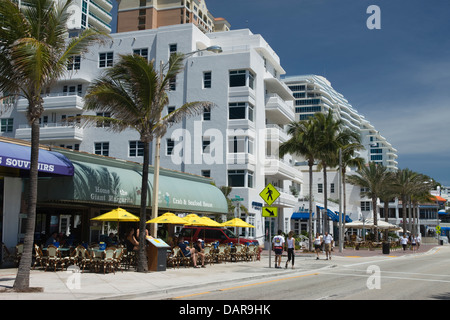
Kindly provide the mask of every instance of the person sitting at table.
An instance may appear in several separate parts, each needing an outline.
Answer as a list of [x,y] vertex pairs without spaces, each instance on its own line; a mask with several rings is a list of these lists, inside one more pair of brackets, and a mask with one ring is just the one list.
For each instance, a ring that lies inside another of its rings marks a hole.
[[132,252],[134,250],[138,250],[139,243],[136,239],[134,235],[134,228],[130,228],[126,235],[125,242],[126,247],[128,252]]
[[108,247],[109,246],[115,245],[117,244],[117,240],[114,234],[115,233],[109,233],[108,237],[105,238],[105,241]]
[[57,236],[57,232],[53,232],[50,237],[49,237],[45,243],[45,247],[48,247],[50,245],[54,245],[54,243],[58,242]]
[[205,261],[205,257],[203,244],[202,239],[199,238],[194,246],[195,251],[198,256],[200,256],[202,263],[201,267],[204,268],[205,268],[204,261]]
[[199,268],[199,266],[197,266],[197,257],[196,250],[195,248],[191,248],[184,242],[184,238],[180,236],[178,245],[184,256],[184,257],[188,258],[192,258],[193,264],[194,264],[194,268]]

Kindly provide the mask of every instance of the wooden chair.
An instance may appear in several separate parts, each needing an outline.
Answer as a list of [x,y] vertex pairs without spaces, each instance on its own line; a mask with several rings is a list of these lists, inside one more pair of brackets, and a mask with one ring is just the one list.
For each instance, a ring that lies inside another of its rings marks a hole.
[[182,262],[185,267],[190,266],[192,264],[193,266],[193,259],[192,255],[186,256],[184,254],[182,250],[179,250],[180,262]]
[[24,245],[22,244],[24,243],[20,243],[16,245],[15,250],[14,261],[17,266],[19,265],[23,252]]
[[228,245],[224,244],[220,244],[218,247],[218,262],[224,261],[225,262],[230,259],[228,258],[230,257]]
[[63,259],[61,259],[61,256],[59,251],[57,247],[53,245],[49,245],[47,248],[47,250],[46,265],[45,270],[46,272],[48,267],[53,267],[55,272],[58,266],[59,264],[63,270],[65,264]]
[[178,269],[179,268],[180,260],[180,248],[177,246],[173,248],[170,253],[167,257],[167,266],[171,266],[175,268],[176,265]]
[[35,244],[34,246],[35,256],[35,260],[32,269],[34,270],[36,265],[39,263],[40,264],[42,268],[44,268],[44,264],[46,264],[46,258],[43,253],[41,249],[38,245]]
[[209,245],[205,245],[204,250],[205,259],[205,263],[207,263],[211,264],[213,260],[213,253],[212,255],[213,249],[214,248]]
[[102,258],[98,263],[98,265],[103,267],[104,275],[106,271],[106,269],[108,269],[114,273],[114,268],[115,258],[116,248],[114,247],[107,247],[102,254]]
[[255,250],[256,246],[254,244],[250,244],[247,248],[246,252],[246,256],[245,257],[246,261],[252,261],[254,260],[256,256],[256,252]]
[[84,272],[85,267],[91,268],[93,260],[89,253],[87,249],[82,246],[79,246],[78,254],[78,258],[77,259],[79,267],[82,267],[82,272]]
[[117,247],[116,250],[114,258],[113,266],[116,270],[120,270],[119,269],[123,272],[122,265],[122,261],[124,254],[125,249],[122,247]]

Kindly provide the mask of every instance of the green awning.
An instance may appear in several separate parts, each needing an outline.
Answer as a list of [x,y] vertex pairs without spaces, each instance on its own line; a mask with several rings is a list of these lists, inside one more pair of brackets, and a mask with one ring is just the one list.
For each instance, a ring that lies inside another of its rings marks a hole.
[[[141,192],[141,178],[142,166],[136,163],[74,152],[63,152],[71,161],[74,167],[74,177],[56,177],[39,180],[38,197],[38,202],[47,202],[62,201],[67,202],[109,204],[125,206],[140,206]],[[212,184],[210,179],[202,177],[164,169],[160,169],[158,205],[160,209],[195,212],[228,213],[226,198],[220,190]],[[153,180],[153,167],[149,167],[149,181],[148,206],[152,206]]]

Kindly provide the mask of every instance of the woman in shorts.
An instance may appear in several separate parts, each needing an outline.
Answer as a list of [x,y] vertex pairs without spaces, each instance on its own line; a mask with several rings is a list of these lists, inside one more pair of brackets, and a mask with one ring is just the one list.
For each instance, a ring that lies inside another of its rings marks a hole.
[[316,254],[317,255],[316,260],[319,260],[319,254],[321,250],[322,242],[322,238],[319,233],[316,233],[316,237],[314,239],[314,246]]

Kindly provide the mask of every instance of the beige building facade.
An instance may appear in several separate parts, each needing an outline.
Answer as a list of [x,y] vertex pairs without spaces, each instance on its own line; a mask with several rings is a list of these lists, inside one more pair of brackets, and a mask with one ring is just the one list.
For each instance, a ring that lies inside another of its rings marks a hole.
[[164,26],[192,23],[196,25],[202,32],[206,33],[230,30],[230,24],[223,18],[215,18],[209,11],[204,0],[118,0],[117,32],[125,32],[149,29],[155,29]]

